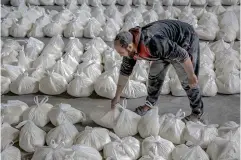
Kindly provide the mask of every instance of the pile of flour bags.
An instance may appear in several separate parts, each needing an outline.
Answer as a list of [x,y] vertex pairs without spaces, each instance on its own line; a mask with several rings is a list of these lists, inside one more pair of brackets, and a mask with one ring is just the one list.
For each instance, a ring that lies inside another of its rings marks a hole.
[[[240,6],[238,6],[238,0],[162,0],[164,1],[156,0],[67,0],[11,0],[11,7],[3,6],[1,8],[1,16],[2,20],[1,25],[1,35],[6,37],[10,36],[17,37],[52,37],[60,34],[68,38],[73,36],[91,38],[100,37],[106,41],[112,41],[119,31],[125,31],[136,26],[142,26],[158,20],[168,19],[179,20],[188,23],[194,27],[200,38],[200,39],[210,41],[223,39],[227,42],[231,42],[237,39],[240,40]],[[42,7],[37,6],[39,5],[59,5],[64,6],[62,10],[58,11],[47,11]],[[174,5],[178,5],[185,6],[182,10]],[[221,5],[232,5],[225,8]],[[116,3],[121,6],[122,7],[117,7]]]
[[[21,152],[14,144],[18,144],[23,151],[33,155],[31,160],[78,160],[82,159],[89,160],[100,160],[104,159],[113,160],[176,160],[224,160],[231,159],[233,160],[240,159],[240,125],[232,121],[220,125],[212,124],[204,124],[200,122],[190,122],[184,123],[181,119],[185,117],[185,113],[180,110],[175,114],[169,113],[159,116],[158,111],[158,107],[153,106],[147,114],[142,117],[133,112],[127,108],[127,101],[123,99],[123,104],[117,104],[115,109],[106,112],[99,106],[88,116],[84,113],[68,104],[61,103],[54,106],[48,102],[48,96],[40,99],[37,95],[34,99],[35,105],[29,107],[26,103],[18,100],[9,100],[5,103],[1,103],[1,117],[2,121],[1,130],[1,160],[21,160]],[[86,117],[90,117],[93,121],[102,127],[93,127],[87,126],[80,133],[74,125],[78,123],[83,123],[87,121]],[[50,122],[55,126],[48,132],[44,132],[43,127]],[[135,137],[138,133],[142,139]]]
[[[1,54],[1,94],[5,94],[9,92],[20,95],[41,92],[47,95],[58,95],[66,92],[70,95],[76,97],[88,97],[95,91],[99,96],[111,99],[114,98],[117,87],[120,67],[122,62],[122,58],[115,50],[111,48],[99,37],[92,39],[83,45],[77,37],[71,37],[65,44],[60,34],[51,38],[46,45],[41,41],[32,37],[26,40],[17,40],[7,39],[1,42],[2,47]],[[240,64],[240,44],[237,42],[229,44],[222,39],[212,43],[200,42],[200,62],[199,83],[203,96],[214,96],[218,93],[227,94],[233,94],[240,93],[239,73],[240,69],[239,62]],[[121,96],[127,98],[139,98],[147,95],[148,76],[148,72],[150,68],[150,64],[148,61],[138,60],[126,85]],[[184,91],[173,66],[170,65],[166,74],[160,94],[171,94],[174,96],[186,96],[186,92]]]

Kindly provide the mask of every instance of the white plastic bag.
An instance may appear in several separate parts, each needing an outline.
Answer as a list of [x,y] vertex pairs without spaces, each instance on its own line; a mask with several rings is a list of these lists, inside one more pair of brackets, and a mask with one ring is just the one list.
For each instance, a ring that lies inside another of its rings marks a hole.
[[65,6],[66,5],[66,1],[64,0],[54,0],[54,3],[57,5],[61,6]]
[[72,51],[77,55],[73,56],[75,57],[77,61],[79,61],[77,57],[80,57],[83,53],[82,54],[83,50],[83,45],[78,38],[72,37],[70,37],[68,42],[66,46],[64,47],[64,51],[67,52],[72,52]]
[[1,152],[1,160],[21,160],[21,153],[19,149],[13,146],[10,146],[8,147],[4,150]]
[[143,140],[142,145],[142,156],[149,155],[156,147],[157,151],[157,154],[163,157],[164,159],[171,160],[171,154],[175,147],[172,142],[169,141],[161,138],[160,136],[151,136]]
[[15,7],[18,7],[21,3],[25,3],[25,0],[10,0],[10,4]]
[[208,8],[208,11],[213,13],[217,15],[223,14],[226,10],[223,6],[219,5],[217,6],[215,6]]
[[74,140],[78,133],[78,131],[74,125],[70,123],[64,123],[54,128],[49,131],[46,137],[46,142],[49,146],[53,140],[57,143],[55,144],[61,144],[63,141],[65,147],[71,147],[69,146],[73,145]]
[[205,96],[215,96],[217,94],[218,90],[215,79],[216,77],[209,74],[205,75],[199,75],[199,85],[201,89],[202,95]]
[[47,103],[48,99],[48,97],[44,97],[40,102],[37,95],[34,99],[35,105],[32,106],[26,110],[23,114],[23,120],[30,120],[36,125],[39,127],[43,127],[49,123],[50,121],[49,117],[48,116],[49,111],[52,109],[53,105]]
[[162,95],[166,95],[170,93],[171,91],[170,92],[170,87],[169,83],[170,79],[168,73],[167,73],[164,79],[161,89],[160,94]]
[[22,74],[14,81],[10,84],[10,91],[16,94],[20,95],[24,94],[37,93],[39,90],[39,84],[37,80],[38,79],[36,79],[32,77],[28,76],[28,73],[24,73]]
[[117,139],[116,141],[108,143],[108,144],[104,146],[104,151],[103,149],[104,154],[104,158],[117,158],[120,160],[135,160],[139,158],[141,154],[140,151],[141,153],[140,145],[140,141],[133,137],[126,137],[122,139]]
[[108,130],[104,128],[100,128],[96,127],[94,128],[87,126],[84,131],[80,132],[76,137],[75,142],[75,144],[79,144],[84,145],[95,148],[96,150],[101,151],[104,147],[107,144],[111,142],[111,138]]
[[159,132],[160,126],[158,111],[158,107],[155,107],[150,110],[143,116],[139,122],[138,127],[138,131],[140,135],[142,138],[146,138],[150,136],[157,136]]
[[88,160],[102,160],[102,158],[99,152],[95,149],[94,148],[83,145],[75,145],[71,148],[74,152],[73,159],[74,159],[78,160],[77,159],[85,157]]
[[217,32],[217,28],[213,26],[210,26],[200,25],[196,28],[195,29],[195,30],[201,40],[213,41],[216,37]]
[[180,97],[184,96],[188,96],[187,95],[181,84],[181,83],[177,75],[176,76],[175,78],[171,78],[169,82],[169,87],[170,85],[171,92],[173,96],[182,96]]
[[75,78],[68,84],[67,91],[68,94],[75,97],[87,97],[91,95],[94,90],[94,84],[92,80],[84,73],[82,73],[75,75]]
[[20,74],[22,74],[25,70],[23,67],[11,65],[3,64],[5,65],[2,65],[1,71],[1,75],[10,79],[11,81],[11,82],[16,80]]
[[19,145],[24,151],[29,152],[33,152],[35,151],[35,147],[42,146],[44,146],[45,142],[46,132],[41,129],[35,125],[32,121],[24,121],[20,123],[15,127],[17,128],[21,128],[19,139]]
[[173,19],[173,16],[171,12],[167,10],[165,11],[164,12],[159,14],[159,20],[169,19]]
[[206,0],[190,0],[191,5],[198,6],[202,6],[206,4]]
[[226,159],[240,159],[240,142],[238,141],[232,141],[224,139],[217,137],[209,144],[206,153],[211,157],[209,158],[213,160]]
[[7,123],[3,123],[1,126],[1,151],[7,148],[11,143],[16,141],[18,139],[19,131],[19,130],[12,127]]
[[43,29],[47,24],[51,23],[51,20],[49,15],[45,14],[44,15],[36,20],[36,22],[35,22],[30,30],[27,35],[29,36],[27,37],[44,37],[45,35],[43,31]]
[[14,37],[17,38],[24,38],[27,34],[27,32],[31,29],[32,25],[32,23],[29,19],[25,18],[22,18],[16,22],[13,22],[13,23],[9,31],[9,34]]
[[114,132],[120,137],[134,136],[135,135],[138,133],[138,124],[141,118],[142,117],[138,115],[132,111],[126,109],[127,105],[127,100],[125,99],[124,98],[122,106],[120,106],[121,108],[121,112],[119,117],[116,122],[116,124],[113,129],[114,129]]
[[146,0],[132,0],[132,3],[136,6],[142,5],[146,5],[147,1],[146,3]]
[[136,20],[137,23],[142,23],[143,22],[143,18],[141,12],[139,10],[135,9],[131,11],[127,14],[126,15],[124,21],[126,22]]
[[122,5],[123,6],[127,4],[130,5],[132,4],[132,0],[117,0],[117,4]]
[[18,64],[18,66],[22,67],[26,69],[29,69],[31,65],[31,63],[33,60],[29,58],[25,55],[24,48],[23,46],[22,48],[19,52],[18,61],[19,59]]
[[142,97],[147,96],[147,88],[145,84],[143,83],[131,80],[128,80],[128,81],[125,87],[122,92],[121,96],[127,98],[138,98]]
[[172,155],[173,160],[183,160],[181,159],[190,160],[195,160],[193,159],[202,160],[209,160],[209,158],[206,152],[199,146],[194,146],[190,147],[190,148],[183,144],[182,144],[178,146],[173,150]]
[[125,31],[130,31],[128,30],[137,26],[139,26],[139,24],[136,19],[132,19],[134,20],[129,20],[124,23],[120,31],[122,32]]
[[84,32],[84,37],[89,38],[94,38],[98,36],[102,30],[101,25],[95,18],[91,18],[86,26],[85,25]]
[[53,37],[57,35],[62,35],[64,30],[64,26],[59,22],[58,21],[56,22],[52,22],[46,25],[43,29],[44,34],[49,37]]
[[221,28],[217,35],[217,39],[219,40],[222,39],[226,42],[231,42],[235,40],[236,38],[236,36],[237,32],[230,26],[226,26],[222,28]]
[[48,69],[53,67],[56,62],[54,58],[55,57],[53,57],[50,55],[41,55],[34,61],[33,62],[32,67],[35,68],[39,68]]
[[66,8],[72,12],[74,12],[72,13],[76,12],[79,8],[77,4],[77,0],[68,0],[67,3],[67,4]]
[[154,11],[156,10],[151,9],[153,10],[150,10],[146,12],[143,13],[143,18],[144,22],[143,20],[143,26],[147,25],[148,24],[158,20],[158,16],[156,12]]
[[[43,42],[35,38],[31,37],[27,40],[27,44],[25,46],[25,52],[26,56],[32,59],[36,59],[43,49],[45,45]],[[36,51],[36,55],[31,54],[34,53],[31,51],[35,50]]]
[[173,0],[163,0],[162,3],[164,6],[172,6],[173,4]]
[[199,20],[200,16],[201,18],[203,14],[207,12],[206,9],[206,5],[202,8],[194,8],[193,13],[192,11],[193,15],[195,15]]
[[85,62],[93,61],[97,63],[101,63],[102,61],[102,57],[100,53],[95,46],[93,46],[91,47],[86,50],[81,58],[82,61]]
[[106,128],[113,129],[114,126],[120,114],[120,110],[119,105],[115,105],[117,106],[113,109],[107,112],[103,110],[103,106],[97,106],[96,110],[91,112],[90,114],[90,118],[97,124],[101,126]]
[[54,0],[39,0],[41,5],[44,5],[49,6],[54,5]]
[[11,80],[9,78],[2,76],[1,77],[1,95],[8,93],[10,90],[9,86],[10,87]]
[[124,16],[129,13],[132,9],[130,5],[129,4],[125,4],[121,9],[120,11],[122,14]]
[[200,145],[200,147],[205,148],[207,148],[208,144],[215,139],[218,135],[218,131],[216,127],[219,125],[205,125],[200,122],[196,122],[188,121],[190,122],[186,123],[186,128],[184,132],[184,138],[187,142],[189,144]]
[[238,0],[222,0],[222,4],[225,5],[236,5],[238,2]]
[[115,49],[108,47],[110,48],[107,48],[103,54],[103,61],[105,64],[106,66],[106,62],[110,59],[114,60],[115,61],[122,60],[122,58],[119,54]]
[[3,21],[1,23],[1,36],[6,37],[10,36],[9,35],[9,30],[14,22],[15,21],[17,20],[10,18],[5,18],[7,19],[3,19]]
[[208,7],[209,6],[221,6],[221,0],[207,0]]
[[30,68],[30,69],[25,72],[27,72],[29,76],[34,78],[38,81],[40,81],[46,74],[46,73],[45,69],[41,68]]
[[47,72],[47,76],[41,79],[39,83],[39,90],[43,93],[51,95],[57,95],[62,93],[66,91],[67,89],[67,84],[68,84],[65,78],[59,74],[54,72],[50,73],[52,72]]
[[116,1],[117,0],[101,0],[101,1],[103,5],[108,5],[106,6],[113,4],[114,3],[115,5]]
[[230,27],[237,32],[239,28],[239,24],[238,19],[235,13],[236,12],[230,11],[228,11],[224,13],[220,18],[220,22],[219,24],[221,28],[226,27],[224,26],[228,26]]
[[73,78],[73,74],[75,70],[71,67],[69,65],[65,64],[62,58],[61,59],[57,61],[55,65],[50,69],[50,72],[54,72],[57,73],[65,78],[67,82],[70,82]]
[[79,62],[69,53],[68,53],[64,55],[63,59],[63,63],[64,63],[71,67],[74,72],[76,70],[78,65],[79,65]]
[[213,28],[217,28],[217,27],[219,23],[219,22],[217,17],[218,16],[213,13],[209,12],[205,12],[200,18],[199,22],[198,20],[198,25],[211,26],[213,26]]
[[218,132],[220,137],[225,139],[230,140],[237,142],[241,141],[240,140],[240,125],[233,121],[229,121],[225,123],[220,126],[219,125]]
[[101,5],[101,0],[89,0],[88,3],[89,5],[95,7]]
[[108,45],[99,37],[93,39],[92,40],[87,43],[86,42],[85,49],[86,50],[87,50],[93,46],[102,54],[108,47]]
[[84,29],[81,25],[82,23],[79,18],[75,18],[77,19],[72,20],[67,26],[64,30],[64,36],[68,38],[69,37],[83,37],[84,33]]
[[181,14],[181,10],[179,8],[172,6],[168,6],[167,10],[165,11],[169,11],[174,18],[180,17],[178,16]]
[[190,2],[189,1],[191,0],[173,0],[173,5],[181,6],[179,5],[183,6],[187,6]]
[[147,81],[148,79],[148,73],[147,69],[143,66],[143,63],[139,62],[141,63],[136,63],[136,64],[133,70],[131,77],[131,79],[139,82],[143,82],[143,83]]
[[103,40],[108,41],[113,41],[115,38],[117,34],[120,29],[120,27],[116,24],[114,20],[110,18],[111,19],[108,19],[104,27],[103,26],[103,30],[100,34],[100,38],[101,36]]
[[220,40],[219,40],[215,42],[210,44],[210,49],[216,54],[224,50],[225,49],[227,49],[231,46],[227,43],[223,41],[225,40],[222,39]]
[[86,114],[81,111],[70,106],[72,105],[68,104],[60,103],[60,104],[56,106],[49,111],[48,116],[49,117],[52,124],[56,126],[58,126],[62,124],[67,123],[73,124],[85,121],[86,119]]

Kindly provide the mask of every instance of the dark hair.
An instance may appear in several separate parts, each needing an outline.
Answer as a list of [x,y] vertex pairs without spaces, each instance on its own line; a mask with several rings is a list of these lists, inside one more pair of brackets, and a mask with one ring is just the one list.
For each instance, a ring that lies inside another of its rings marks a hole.
[[133,39],[133,35],[129,32],[127,31],[123,31],[125,32],[120,32],[120,33],[116,35],[118,36],[116,36],[114,41],[117,42],[115,41],[119,41],[120,45],[125,48],[131,43],[132,43]]

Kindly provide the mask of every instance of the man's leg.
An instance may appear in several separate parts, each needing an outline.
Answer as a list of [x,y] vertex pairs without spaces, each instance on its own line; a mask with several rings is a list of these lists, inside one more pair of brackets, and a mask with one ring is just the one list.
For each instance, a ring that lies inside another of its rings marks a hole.
[[[190,88],[188,82],[188,77],[184,69],[183,64],[176,62],[174,62],[172,63],[181,82],[182,86],[186,92],[189,99],[191,108],[192,108],[192,112],[191,115],[190,115],[185,118],[186,120],[197,121],[202,116],[203,112],[203,105],[201,91],[199,86],[197,86],[194,88]],[[194,70],[196,76],[198,77],[199,71],[200,58],[199,43],[199,39],[197,38],[195,38],[192,44],[192,45],[188,51],[190,53],[191,53]]]
[[143,106],[138,107],[135,112],[140,115],[144,115],[150,108],[151,106],[155,105],[157,101],[160,94],[161,88],[165,78],[168,67],[170,63],[165,61],[161,61],[161,60],[159,61],[153,61],[150,68],[147,87],[148,96],[147,96],[145,105]]

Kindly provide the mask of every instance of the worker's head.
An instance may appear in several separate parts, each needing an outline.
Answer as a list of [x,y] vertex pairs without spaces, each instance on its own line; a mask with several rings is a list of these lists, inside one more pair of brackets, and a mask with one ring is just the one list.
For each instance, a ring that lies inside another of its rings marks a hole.
[[117,52],[122,56],[128,57],[132,57],[133,56],[135,52],[133,40],[133,36],[130,32],[126,31],[122,32],[120,32],[116,37],[114,41],[114,46]]

